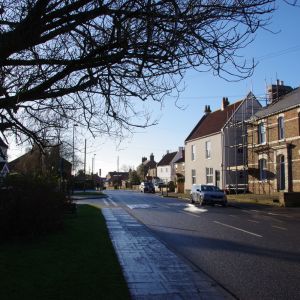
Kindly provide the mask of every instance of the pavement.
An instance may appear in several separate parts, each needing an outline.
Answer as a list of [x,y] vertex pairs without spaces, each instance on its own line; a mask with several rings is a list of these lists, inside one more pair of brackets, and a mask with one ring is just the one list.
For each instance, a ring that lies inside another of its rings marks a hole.
[[223,289],[219,285],[206,275],[169,249],[150,232],[147,227],[139,222],[129,214],[122,208],[102,208],[102,212],[105,218],[112,242],[116,252],[131,294],[133,300],[137,300],[156,299],[169,300],[186,299],[190,300],[197,299],[211,299],[209,300],[233,299],[233,297]]

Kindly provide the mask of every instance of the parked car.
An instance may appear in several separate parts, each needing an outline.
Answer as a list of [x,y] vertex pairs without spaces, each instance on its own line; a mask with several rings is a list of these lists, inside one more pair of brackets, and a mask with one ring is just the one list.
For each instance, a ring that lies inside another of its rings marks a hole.
[[193,184],[192,187],[190,195],[192,203],[199,203],[200,205],[211,204],[221,204],[222,206],[226,206],[227,204],[227,198],[225,193],[216,186],[211,185]]
[[151,193],[155,193],[155,189],[153,183],[151,182],[142,182],[140,185],[140,191],[145,193],[146,192]]

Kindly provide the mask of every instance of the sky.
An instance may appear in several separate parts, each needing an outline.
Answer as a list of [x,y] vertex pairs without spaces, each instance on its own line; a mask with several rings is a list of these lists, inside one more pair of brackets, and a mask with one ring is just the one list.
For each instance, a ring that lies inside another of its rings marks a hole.
[[[121,171],[126,167],[137,167],[141,162],[143,156],[148,158],[152,152],[157,163],[167,151],[177,151],[179,146],[184,146],[184,142],[191,131],[203,115],[205,105],[210,105],[212,111],[220,109],[222,97],[228,97],[231,104],[245,97],[251,90],[257,98],[263,100],[266,96],[266,85],[275,84],[277,79],[294,88],[300,86],[300,8],[291,7],[282,1],[277,2],[278,9],[273,16],[269,31],[263,30],[258,31],[254,42],[241,50],[240,54],[250,61],[253,57],[258,63],[252,77],[238,82],[228,82],[223,79],[215,77],[210,73],[199,73],[193,70],[188,71],[183,80],[185,88],[181,93],[177,102],[171,97],[165,98],[163,106],[152,104],[153,118],[159,118],[158,125],[144,129],[138,129],[131,137],[124,140],[120,144],[108,138],[87,139],[87,162],[86,171],[92,171],[92,162],[94,158],[94,172],[101,170],[101,176],[104,177],[110,171]],[[10,145],[8,154],[10,160],[24,153],[25,147]],[[80,138],[75,136],[75,152],[83,161],[84,153],[84,144]]]

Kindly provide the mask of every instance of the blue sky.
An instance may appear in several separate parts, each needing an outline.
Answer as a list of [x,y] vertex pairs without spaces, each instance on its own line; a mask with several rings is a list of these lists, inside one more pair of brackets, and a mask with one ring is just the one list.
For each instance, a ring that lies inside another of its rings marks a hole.
[[[102,176],[106,176],[107,172],[117,170],[117,161],[119,156],[119,170],[124,165],[137,167],[140,163],[143,156],[149,157],[152,152],[157,163],[167,151],[176,151],[179,146],[184,146],[184,140],[202,116],[205,105],[209,104],[212,110],[220,109],[222,97],[228,97],[231,104],[242,98],[251,90],[260,99],[265,98],[266,84],[276,83],[276,79],[283,80],[285,84],[294,87],[300,86],[300,8],[291,7],[282,1],[277,1],[278,9],[273,15],[272,23],[268,28],[277,34],[265,30],[261,30],[257,32],[255,41],[239,53],[247,59],[254,59],[259,62],[252,77],[239,82],[229,82],[213,76],[209,73],[198,73],[192,70],[188,71],[184,79],[185,90],[180,95],[178,103],[184,110],[177,107],[173,98],[166,98],[163,107],[154,104],[150,108],[153,112],[153,118],[159,117],[159,124],[144,130],[140,129],[130,138],[125,140],[118,146],[115,142],[108,139],[87,139],[87,170],[91,169],[92,159],[95,153],[95,170],[102,169]],[[83,159],[83,144],[78,140],[75,153]],[[11,146],[10,160],[21,150]]]

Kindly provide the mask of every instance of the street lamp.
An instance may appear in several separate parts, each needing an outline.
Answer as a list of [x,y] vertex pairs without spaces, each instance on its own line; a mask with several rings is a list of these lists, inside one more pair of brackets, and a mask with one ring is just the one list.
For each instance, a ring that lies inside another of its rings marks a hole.
[[79,124],[73,124],[73,144],[72,151],[73,149],[72,156],[72,173],[75,177],[75,168],[74,164],[75,158],[75,127],[79,126],[77,125]]

